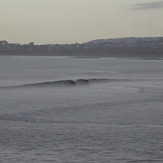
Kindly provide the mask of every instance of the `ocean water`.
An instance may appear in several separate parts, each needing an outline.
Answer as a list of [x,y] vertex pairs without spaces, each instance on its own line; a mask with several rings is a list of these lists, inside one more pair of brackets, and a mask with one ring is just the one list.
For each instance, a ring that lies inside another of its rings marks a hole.
[[163,60],[147,60],[125,59],[103,58],[41,57],[0,57],[0,162],[9,163],[45,163],[49,162],[64,163],[134,163],[138,162],[143,163],[163,163]]

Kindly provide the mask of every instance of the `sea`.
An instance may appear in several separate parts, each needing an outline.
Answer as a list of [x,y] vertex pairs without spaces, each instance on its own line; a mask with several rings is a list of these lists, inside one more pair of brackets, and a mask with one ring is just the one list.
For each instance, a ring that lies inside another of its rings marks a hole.
[[0,162],[5,163],[108,163],[163,163],[163,60],[132,59],[114,58],[86,58],[64,57],[18,57],[0,57]]

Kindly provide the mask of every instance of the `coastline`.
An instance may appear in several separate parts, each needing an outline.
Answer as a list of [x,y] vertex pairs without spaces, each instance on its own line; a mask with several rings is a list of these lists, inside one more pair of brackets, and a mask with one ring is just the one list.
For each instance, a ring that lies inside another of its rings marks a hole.
[[44,54],[37,55],[39,54],[35,55],[30,55],[24,54],[18,55],[16,54],[12,55],[14,54],[10,55],[11,54],[5,55],[3,54],[2,56],[0,53],[0,58],[3,57],[12,57],[27,58],[90,58],[105,59],[127,59],[142,60],[163,60],[163,56],[139,56],[141,55],[135,56],[136,55],[132,56],[127,56],[129,55],[125,56],[126,55],[122,56],[105,55],[99,56],[101,55],[87,55],[89,56],[83,55],[76,55],[78,56],[72,55],[44,55],[46,54],[42,55]]

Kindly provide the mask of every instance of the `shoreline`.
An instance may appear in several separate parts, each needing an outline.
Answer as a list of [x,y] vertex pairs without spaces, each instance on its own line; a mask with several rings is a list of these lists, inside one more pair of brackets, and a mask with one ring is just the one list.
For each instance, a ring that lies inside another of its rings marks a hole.
[[71,55],[73,56],[69,55],[71,56],[65,55],[54,55],[56,56],[52,55],[0,55],[0,59],[2,57],[10,57],[25,58],[90,58],[105,59],[127,59],[142,60],[163,60],[163,57],[147,57],[141,56],[143,57],[137,56],[139,57],[132,56],[134,57],[124,56],[125,57],[121,56],[113,56],[115,57],[111,56],[77,56]]

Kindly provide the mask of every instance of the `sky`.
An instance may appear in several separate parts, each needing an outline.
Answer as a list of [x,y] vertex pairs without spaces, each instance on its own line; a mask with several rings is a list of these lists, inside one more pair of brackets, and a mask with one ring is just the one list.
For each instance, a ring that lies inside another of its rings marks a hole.
[[152,37],[163,36],[163,23],[162,19],[163,13],[163,0],[0,0],[0,40],[5,40],[9,42],[25,43],[34,42],[35,44],[58,43],[66,44],[77,43],[81,43],[96,39],[101,39],[125,37]]

